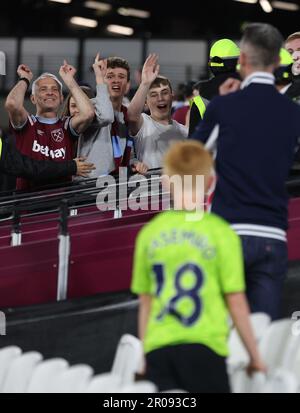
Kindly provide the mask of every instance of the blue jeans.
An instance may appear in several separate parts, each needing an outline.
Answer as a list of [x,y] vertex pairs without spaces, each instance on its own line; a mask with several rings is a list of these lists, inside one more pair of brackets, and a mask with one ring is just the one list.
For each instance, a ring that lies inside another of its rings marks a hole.
[[281,295],[285,278],[287,273],[288,263],[287,244],[283,241],[267,238],[241,235],[243,249],[246,283],[246,293],[250,307],[251,312],[264,312],[270,315],[273,320],[278,319],[280,315],[280,309]]

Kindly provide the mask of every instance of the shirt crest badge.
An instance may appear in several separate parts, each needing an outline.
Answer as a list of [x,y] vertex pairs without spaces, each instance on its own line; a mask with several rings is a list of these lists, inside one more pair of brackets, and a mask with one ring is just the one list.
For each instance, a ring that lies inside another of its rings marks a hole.
[[62,129],[60,128],[61,129],[56,129],[52,131],[51,130],[51,135],[53,140],[58,143],[62,142],[64,138],[64,134]]

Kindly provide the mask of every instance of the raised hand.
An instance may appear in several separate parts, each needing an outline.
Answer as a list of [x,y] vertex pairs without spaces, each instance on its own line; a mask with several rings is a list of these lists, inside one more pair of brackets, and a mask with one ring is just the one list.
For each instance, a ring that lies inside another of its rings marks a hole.
[[107,59],[100,59],[100,55],[101,54],[97,53],[93,66],[94,74],[95,72],[96,82],[97,84],[102,83],[104,83],[104,79],[106,75],[107,69]]
[[235,92],[239,90],[240,90],[241,82],[240,80],[233,78],[228,78],[219,88],[219,92],[221,96],[227,95],[227,94]]
[[64,82],[67,85],[67,87],[69,82],[73,81],[74,77],[76,73],[76,69],[65,60],[62,66],[60,68],[59,73]]
[[23,77],[31,81],[33,77],[33,74],[31,70],[28,65],[22,64],[18,66],[17,73],[19,77]]
[[155,80],[159,73],[160,66],[158,64],[158,55],[154,54],[150,54],[146,60],[143,67],[142,74],[142,79],[141,83],[146,84],[150,84]]
[[75,158],[74,160],[76,163],[77,168],[77,172],[76,175],[84,177],[88,177],[91,171],[96,169],[94,165],[95,164],[85,162],[86,158],[87,157],[78,157],[80,158]]
[[132,172],[137,173],[144,175],[147,173],[148,169],[149,169],[147,165],[141,162],[137,162],[131,166]]

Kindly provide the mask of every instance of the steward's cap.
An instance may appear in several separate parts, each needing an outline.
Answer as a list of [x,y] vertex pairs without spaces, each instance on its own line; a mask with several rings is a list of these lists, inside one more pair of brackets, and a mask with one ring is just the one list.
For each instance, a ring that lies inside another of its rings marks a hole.
[[213,45],[210,50],[210,53],[209,66],[214,67],[224,67],[224,63],[226,60],[237,59],[238,59],[240,54],[240,50],[238,46],[232,40],[228,39],[222,39],[217,41],[213,44]]

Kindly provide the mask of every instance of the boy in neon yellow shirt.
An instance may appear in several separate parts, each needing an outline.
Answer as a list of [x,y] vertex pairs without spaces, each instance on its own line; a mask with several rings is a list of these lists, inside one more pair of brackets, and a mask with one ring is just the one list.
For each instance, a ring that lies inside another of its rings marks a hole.
[[[228,354],[227,339],[229,333],[227,309],[250,355],[249,371],[266,371],[258,353],[254,336],[249,321],[249,311],[244,292],[245,288],[241,245],[238,237],[224,220],[213,214],[199,214],[199,210],[191,211],[186,210],[187,200],[191,198],[195,201],[198,195],[197,177],[204,176],[204,191],[210,186],[212,163],[212,158],[200,143],[193,141],[175,143],[165,157],[164,179],[179,176],[184,181],[182,191],[173,191],[174,206],[183,204],[182,210],[173,210],[161,213],[142,229],[138,236],[136,244],[132,285],[132,291],[140,296],[139,321],[139,336],[143,340],[146,357],[146,377],[157,384],[160,391],[177,388],[192,392],[229,392],[229,387],[225,359]],[[183,178],[187,176],[191,176],[190,187]]]

